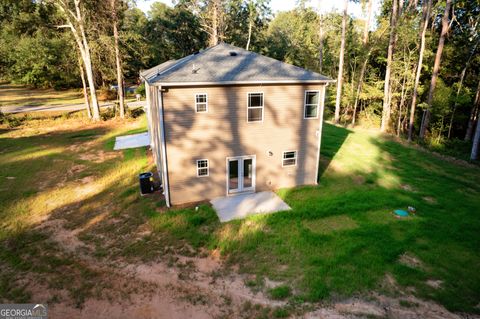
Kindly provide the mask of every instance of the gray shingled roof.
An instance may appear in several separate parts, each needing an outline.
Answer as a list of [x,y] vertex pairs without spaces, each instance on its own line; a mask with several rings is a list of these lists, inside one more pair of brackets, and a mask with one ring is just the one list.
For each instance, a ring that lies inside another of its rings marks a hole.
[[[171,60],[145,71],[141,72],[142,77],[151,84],[174,84],[217,83],[256,82],[331,82],[334,81],[320,74],[313,72],[237,47],[225,43],[221,43],[217,45],[196,53],[177,60]],[[231,56],[233,51],[235,55]]]

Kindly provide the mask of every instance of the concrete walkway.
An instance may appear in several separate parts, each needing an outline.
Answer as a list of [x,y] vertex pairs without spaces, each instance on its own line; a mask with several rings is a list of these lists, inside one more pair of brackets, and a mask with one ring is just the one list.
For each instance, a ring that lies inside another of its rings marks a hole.
[[114,150],[118,150],[125,149],[142,147],[151,145],[150,144],[150,137],[148,132],[144,132],[146,133],[142,133],[116,137],[115,143]]
[[256,214],[264,214],[288,210],[292,209],[273,192],[260,192],[258,193],[252,193],[218,198],[211,200],[211,202],[221,222],[225,222],[236,219],[242,219],[248,216]]

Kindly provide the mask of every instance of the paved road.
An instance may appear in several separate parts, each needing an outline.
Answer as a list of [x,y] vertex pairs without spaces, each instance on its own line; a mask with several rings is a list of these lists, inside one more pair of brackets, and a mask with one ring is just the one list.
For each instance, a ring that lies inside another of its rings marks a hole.
[[[64,111],[66,112],[84,110],[85,108],[85,104],[81,103],[79,104],[75,104],[53,105],[31,106],[6,106],[0,107],[0,110],[4,113],[26,113],[30,112],[53,111]],[[127,107],[131,108],[135,108],[142,107],[146,106],[146,101],[138,101],[134,102],[127,102]],[[107,103],[100,103],[101,108],[107,107],[111,107],[115,104],[112,101]]]

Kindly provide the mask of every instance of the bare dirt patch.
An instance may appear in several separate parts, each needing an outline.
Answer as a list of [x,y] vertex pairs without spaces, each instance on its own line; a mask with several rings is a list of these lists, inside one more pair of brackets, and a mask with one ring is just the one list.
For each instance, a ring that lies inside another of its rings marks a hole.
[[78,183],[79,182],[83,184],[87,184],[92,182],[96,179],[95,178],[94,176],[88,176],[84,177],[80,179],[78,179]]
[[439,289],[442,288],[443,281],[441,280],[437,280],[429,279],[431,280],[427,280],[426,284],[431,287],[435,289]]
[[69,230],[64,228],[65,220],[57,219],[48,220],[41,224],[37,229],[44,230],[51,232],[51,238],[58,243],[67,251],[72,252],[76,250],[81,247],[85,247],[87,245],[80,240],[79,240],[77,236],[81,229]]
[[436,204],[437,202],[437,200],[435,198],[428,196],[421,198],[426,202],[430,203],[431,204]]
[[423,268],[424,266],[421,260],[420,260],[416,257],[408,253],[405,253],[400,256],[399,261],[400,263],[410,267],[413,268]]
[[364,184],[366,180],[364,176],[358,175],[356,175],[352,177],[353,180],[355,184],[360,185]]
[[120,157],[123,154],[120,152],[109,152],[102,150],[99,150],[95,151],[90,151],[80,154],[79,157],[82,160],[84,160],[96,163],[100,163],[113,159]]
[[402,189],[409,192],[416,192],[416,191],[411,185],[407,184],[403,184],[400,186],[401,188]]
[[87,168],[86,165],[80,164],[74,164],[76,165],[72,165],[68,172],[70,175],[74,175],[79,173],[83,171]]
[[[379,318],[402,319],[423,319],[427,318],[438,319],[460,319],[464,317],[450,312],[441,306],[435,303],[421,300],[411,296],[406,296],[399,298],[394,298],[376,294],[368,294],[368,301],[358,298],[353,298],[348,300],[335,303],[308,313],[301,317],[307,319],[315,319],[319,318],[326,319],[341,319],[364,318]],[[470,315],[464,318],[479,318],[478,316]]]
[[385,309],[378,305],[374,303],[370,303],[360,300],[351,300],[353,301],[348,301],[340,303],[335,304],[335,309],[340,313],[362,316],[379,317],[385,317],[386,313]]

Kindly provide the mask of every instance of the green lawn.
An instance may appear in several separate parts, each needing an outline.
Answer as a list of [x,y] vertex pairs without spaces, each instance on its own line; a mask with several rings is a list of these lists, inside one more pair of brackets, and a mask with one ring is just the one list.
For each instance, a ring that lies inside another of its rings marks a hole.
[[[316,301],[335,296],[346,297],[376,291],[393,294],[399,289],[412,292],[418,297],[435,300],[453,311],[480,312],[477,306],[480,299],[480,188],[480,170],[476,167],[466,167],[448,162],[430,154],[413,148],[408,148],[374,133],[347,130],[327,124],[324,128],[323,137],[320,185],[280,190],[279,194],[293,209],[289,212],[253,217],[240,221],[219,225],[212,209],[204,206],[199,213],[187,209],[160,215],[149,212],[151,226],[171,242],[183,245],[182,240],[197,248],[205,246],[211,249],[219,248],[230,264],[238,264],[241,271],[258,275],[259,279],[250,285],[261,285],[264,277],[284,282],[295,290],[291,300]],[[417,216],[400,219],[393,217],[392,210],[406,207],[413,206],[417,209]],[[131,250],[145,256],[151,241],[134,243]],[[397,283],[386,285],[390,276]],[[432,287],[431,282],[439,282],[441,287]]]
[[[63,218],[68,229],[79,229],[78,238],[87,245],[82,252],[106,263],[169,260],[176,255],[204,254],[206,250],[219,250],[229,266],[238,266],[239,271],[256,275],[256,279],[245,283],[254,290],[265,290],[264,278],[282,282],[280,288],[267,291],[273,299],[285,299],[297,303],[368,294],[373,291],[394,295],[401,291],[444,304],[449,310],[479,313],[480,287],[480,172],[478,167],[469,167],[449,162],[414,148],[408,148],[372,132],[352,131],[326,124],[323,134],[320,185],[279,190],[279,194],[292,207],[292,211],[220,224],[213,210],[204,204],[197,213],[194,209],[178,209],[165,212],[162,201],[156,197],[139,197],[136,174],[151,168],[143,150],[128,150],[115,157],[110,151],[115,135],[144,129],[145,120],[119,125],[110,122],[101,126],[79,125],[46,130],[45,126],[54,126],[49,120],[0,133],[0,300],[29,301],[28,288],[11,284],[26,274],[41,274],[50,288],[66,288],[80,305],[87,296],[94,296],[112,278],[93,267],[79,263],[77,255],[65,252],[48,238],[54,235],[36,228],[44,219]],[[416,206],[418,215],[404,219],[393,218],[392,209]],[[89,158],[93,152],[98,158]]]
[[32,89],[21,85],[7,84],[0,84],[0,106],[26,106],[53,105],[74,104],[83,103],[83,96],[81,90],[76,89],[64,90],[42,89]]

